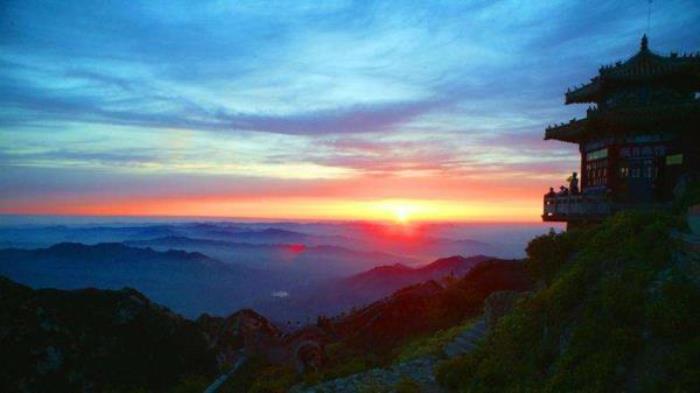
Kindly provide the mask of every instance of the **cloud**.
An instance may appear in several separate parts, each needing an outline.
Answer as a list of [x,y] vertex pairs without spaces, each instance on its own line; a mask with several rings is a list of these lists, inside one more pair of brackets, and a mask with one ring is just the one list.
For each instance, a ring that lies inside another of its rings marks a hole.
[[[90,123],[160,128],[173,128],[212,131],[259,131],[284,134],[323,134],[368,133],[382,131],[391,131],[392,126],[402,124],[440,105],[444,101],[438,100],[431,100],[419,102],[400,102],[372,105],[360,105],[327,110],[297,113],[289,115],[271,115],[236,113],[221,108],[208,110],[187,100],[171,97],[166,99],[173,108],[162,111],[142,111],[138,106],[140,99],[130,100],[128,109],[113,109],[113,103],[102,97],[60,95],[55,91],[37,89],[30,86],[16,86],[12,89],[6,89],[0,99],[0,103],[19,112],[5,117],[5,121],[34,124],[39,121],[77,121]],[[129,90],[131,85],[118,79],[98,77],[90,73],[90,78],[105,83],[113,84]]]
[[[412,7],[393,2],[363,3],[332,2],[318,9],[304,2],[260,8],[249,4],[211,2],[200,7],[177,2],[164,5],[132,4],[116,7],[104,2],[40,3],[10,1],[3,12],[15,23],[4,25],[0,42],[7,71],[2,87],[3,103],[16,111],[0,115],[0,122],[10,124],[68,121],[210,131],[248,130],[286,134],[324,134],[391,131],[415,123],[431,113],[452,113],[457,103],[461,113],[501,117],[552,105],[564,86],[588,79],[598,63],[607,62],[611,51],[629,54],[634,47],[609,31],[623,31],[628,38],[646,15],[630,2],[618,2],[591,7],[589,3],[553,2],[536,5],[505,1],[499,2],[441,3]],[[659,6],[658,22],[686,23],[689,13],[680,10],[697,6],[684,0]],[[579,48],[587,41],[596,41],[595,51],[607,54],[603,59]],[[27,78],[26,69],[44,68],[39,78]],[[658,34],[672,35],[673,25],[669,23]]]
[[[526,187],[531,195],[577,165],[576,146],[541,140],[544,126],[583,114],[584,108],[562,105],[565,88],[589,80],[601,65],[627,58],[637,50],[639,37],[646,28],[647,4],[631,0],[594,4],[582,1],[523,2],[514,0],[454,2],[339,1],[251,2],[244,1],[170,2],[8,1],[0,9],[0,36],[0,169],[14,173],[0,178],[0,188],[16,202],[29,195],[40,198],[42,188],[53,193],[99,195],[104,190],[121,195],[144,193],[149,195],[227,193],[251,197],[285,193],[399,197],[403,194],[439,197],[442,186],[446,195],[474,196],[490,190],[510,190],[515,185]],[[653,2],[651,44],[656,51],[695,51],[700,47],[699,2],[691,0]],[[189,181],[186,192],[178,188]]]

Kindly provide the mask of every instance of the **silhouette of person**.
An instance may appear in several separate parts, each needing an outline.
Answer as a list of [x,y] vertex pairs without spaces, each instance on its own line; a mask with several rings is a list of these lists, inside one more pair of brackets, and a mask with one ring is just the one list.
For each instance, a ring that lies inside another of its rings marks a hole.
[[573,194],[577,194],[579,193],[578,182],[577,173],[573,172],[571,177],[569,179],[569,189],[572,195]]

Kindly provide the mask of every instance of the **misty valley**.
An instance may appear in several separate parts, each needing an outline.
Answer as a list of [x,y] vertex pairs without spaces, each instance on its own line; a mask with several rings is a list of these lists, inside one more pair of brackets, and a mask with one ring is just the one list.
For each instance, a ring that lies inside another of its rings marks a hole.
[[390,224],[344,223],[252,223],[187,221],[183,222],[146,222],[48,223],[14,222],[0,227],[0,274],[34,288],[78,289],[83,288],[118,289],[129,287],[142,292],[152,300],[190,318],[195,318],[204,313],[225,316],[243,308],[252,308],[268,318],[284,325],[305,323],[321,315],[333,315],[370,303],[406,286],[433,279],[438,281],[449,275],[460,276],[488,257],[515,258],[522,257],[525,239],[546,231],[543,225],[493,224],[424,224],[413,226]]

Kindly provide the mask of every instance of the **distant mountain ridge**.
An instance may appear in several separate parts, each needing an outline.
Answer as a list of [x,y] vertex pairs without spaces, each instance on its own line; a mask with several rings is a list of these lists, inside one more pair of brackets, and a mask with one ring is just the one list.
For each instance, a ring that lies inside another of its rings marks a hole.
[[302,315],[315,315],[320,314],[333,315],[347,310],[351,308],[368,304],[388,295],[401,288],[432,280],[438,281],[452,274],[456,277],[460,277],[466,274],[477,264],[497,258],[480,255],[470,257],[455,256],[446,258],[442,258],[421,267],[414,268],[399,264],[379,266],[361,273],[304,289],[299,293],[293,293],[286,298],[267,300],[255,304],[254,308],[266,315],[274,315],[292,320],[297,319]]
[[335,245],[309,245],[302,243],[277,243],[267,244],[197,238],[182,236],[168,236],[158,238],[139,240],[125,241],[124,244],[134,247],[149,247],[162,251],[173,249],[179,249],[199,252],[223,262],[228,262],[260,269],[282,269],[288,272],[296,272],[301,279],[337,277],[351,275],[377,265],[397,262],[414,264],[419,261],[413,259],[376,251],[362,251]]
[[151,248],[138,248],[130,247],[122,243],[101,243],[93,245],[86,245],[81,243],[71,242],[64,242],[53,245],[49,247],[32,250],[22,250],[16,249],[20,254],[27,253],[32,253],[38,256],[48,255],[56,257],[109,257],[122,258],[126,252],[134,257],[150,258],[162,255],[192,261],[212,261],[210,257],[198,252],[189,252],[181,250],[169,250],[162,252],[156,251]]
[[309,250],[330,251],[338,253],[344,253],[348,255],[370,255],[410,260],[407,258],[402,257],[378,251],[359,251],[336,245],[308,245],[301,243],[278,243],[266,244],[242,242],[238,241],[217,240],[201,238],[193,238],[185,236],[167,236],[152,239],[134,240],[127,240],[122,243],[134,247],[152,247],[155,245],[174,247],[205,245],[217,246],[238,247],[252,249],[259,249],[278,248],[285,249],[291,246],[303,246],[303,250]]
[[147,248],[137,248],[118,243],[105,243],[94,245],[87,245],[76,243],[61,243],[50,247],[32,250],[16,249],[0,249],[0,274],[27,285],[38,288],[78,289],[91,287],[105,289],[117,289],[127,286],[137,289],[156,301],[193,318],[203,312],[225,314],[249,304],[254,298],[264,293],[267,288],[278,287],[281,279],[267,272],[224,263],[200,253],[172,250],[162,252]]
[[63,242],[49,247],[36,249],[20,249],[16,248],[0,249],[0,263],[10,262],[12,258],[26,259],[31,258],[48,258],[53,261],[60,260],[67,262],[73,262],[77,259],[93,262],[120,262],[134,264],[149,262],[166,262],[171,260],[184,261],[229,270],[235,270],[239,273],[245,272],[246,268],[237,268],[220,262],[201,253],[178,250],[157,251],[150,248],[141,248],[131,247],[121,243],[101,243],[93,245],[86,245],[81,243]]
[[352,276],[342,281],[351,291],[359,291],[383,296],[399,288],[430,280],[439,280],[448,275],[461,276],[465,274],[478,263],[495,258],[482,255],[468,257],[456,256],[440,259],[418,268],[413,268],[400,264],[388,266],[378,266],[368,271]]
[[426,260],[445,255],[471,255],[482,254],[503,256],[504,250],[486,242],[469,239],[443,238],[433,233],[418,231],[414,233],[397,231],[391,227],[383,226],[343,224],[313,224],[295,225],[288,223],[277,223],[273,224],[216,222],[211,223],[193,222],[174,222],[170,223],[115,224],[39,225],[0,226],[0,242],[8,246],[30,248],[45,247],[62,242],[79,242],[85,244],[94,244],[106,242],[122,242],[143,241],[159,238],[177,237],[260,245],[301,244],[308,246],[336,246],[358,251],[387,253],[420,260]]
[[[332,318],[334,332],[352,345],[370,351],[395,345],[407,337],[422,332],[453,325],[467,316],[480,313],[485,298],[493,292],[505,290],[524,291],[529,289],[532,283],[522,262],[484,257],[476,257],[469,263],[474,263],[465,275],[456,276],[454,281],[444,286],[432,279],[400,288],[384,298],[347,314]],[[439,265],[455,263],[443,261],[459,259],[452,257],[436,261]]]

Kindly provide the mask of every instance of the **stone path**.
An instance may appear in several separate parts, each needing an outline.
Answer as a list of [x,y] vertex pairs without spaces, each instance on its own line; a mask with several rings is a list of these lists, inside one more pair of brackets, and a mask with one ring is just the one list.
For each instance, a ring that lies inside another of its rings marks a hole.
[[421,392],[428,393],[441,393],[445,391],[435,382],[434,368],[437,362],[443,358],[453,358],[467,353],[473,350],[479,342],[487,333],[486,319],[482,318],[461,333],[444,347],[442,357],[427,356],[400,363],[384,369],[373,369],[345,377],[332,380],[307,388],[296,386],[290,390],[290,393],[351,393],[360,391],[370,386],[376,386],[380,389],[384,388],[388,392],[392,392],[394,386],[404,378],[409,378],[420,385]]
[[476,347],[478,343],[485,335],[487,331],[487,325],[485,319],[481,318],[474,324],[459,335],[451,342],[446,345],[443,351],[448,358],[453,358],[467,353],[471,351]]
[[239,357],[239,358],[234,365],[232,369],[218,377],[212,384],[208,386],[204,393],[213,393],[217,392],[222,385],[246,362],[247,358],[243,355]]
[[353,393],[362,391],[371,387],[376,387],[378,391],[385,391],[390,392],[392,387],[401,381],[404,377],[408,377],[421,386],[421,392],[430,393],[442,393],[435,380],[433,369],[437,361],[437,357],[424,357],[401,363],[385,369],[373,369],[346,377],[327,381],[311,387],[305,388],[298,386],[291,389],[289,393]]

